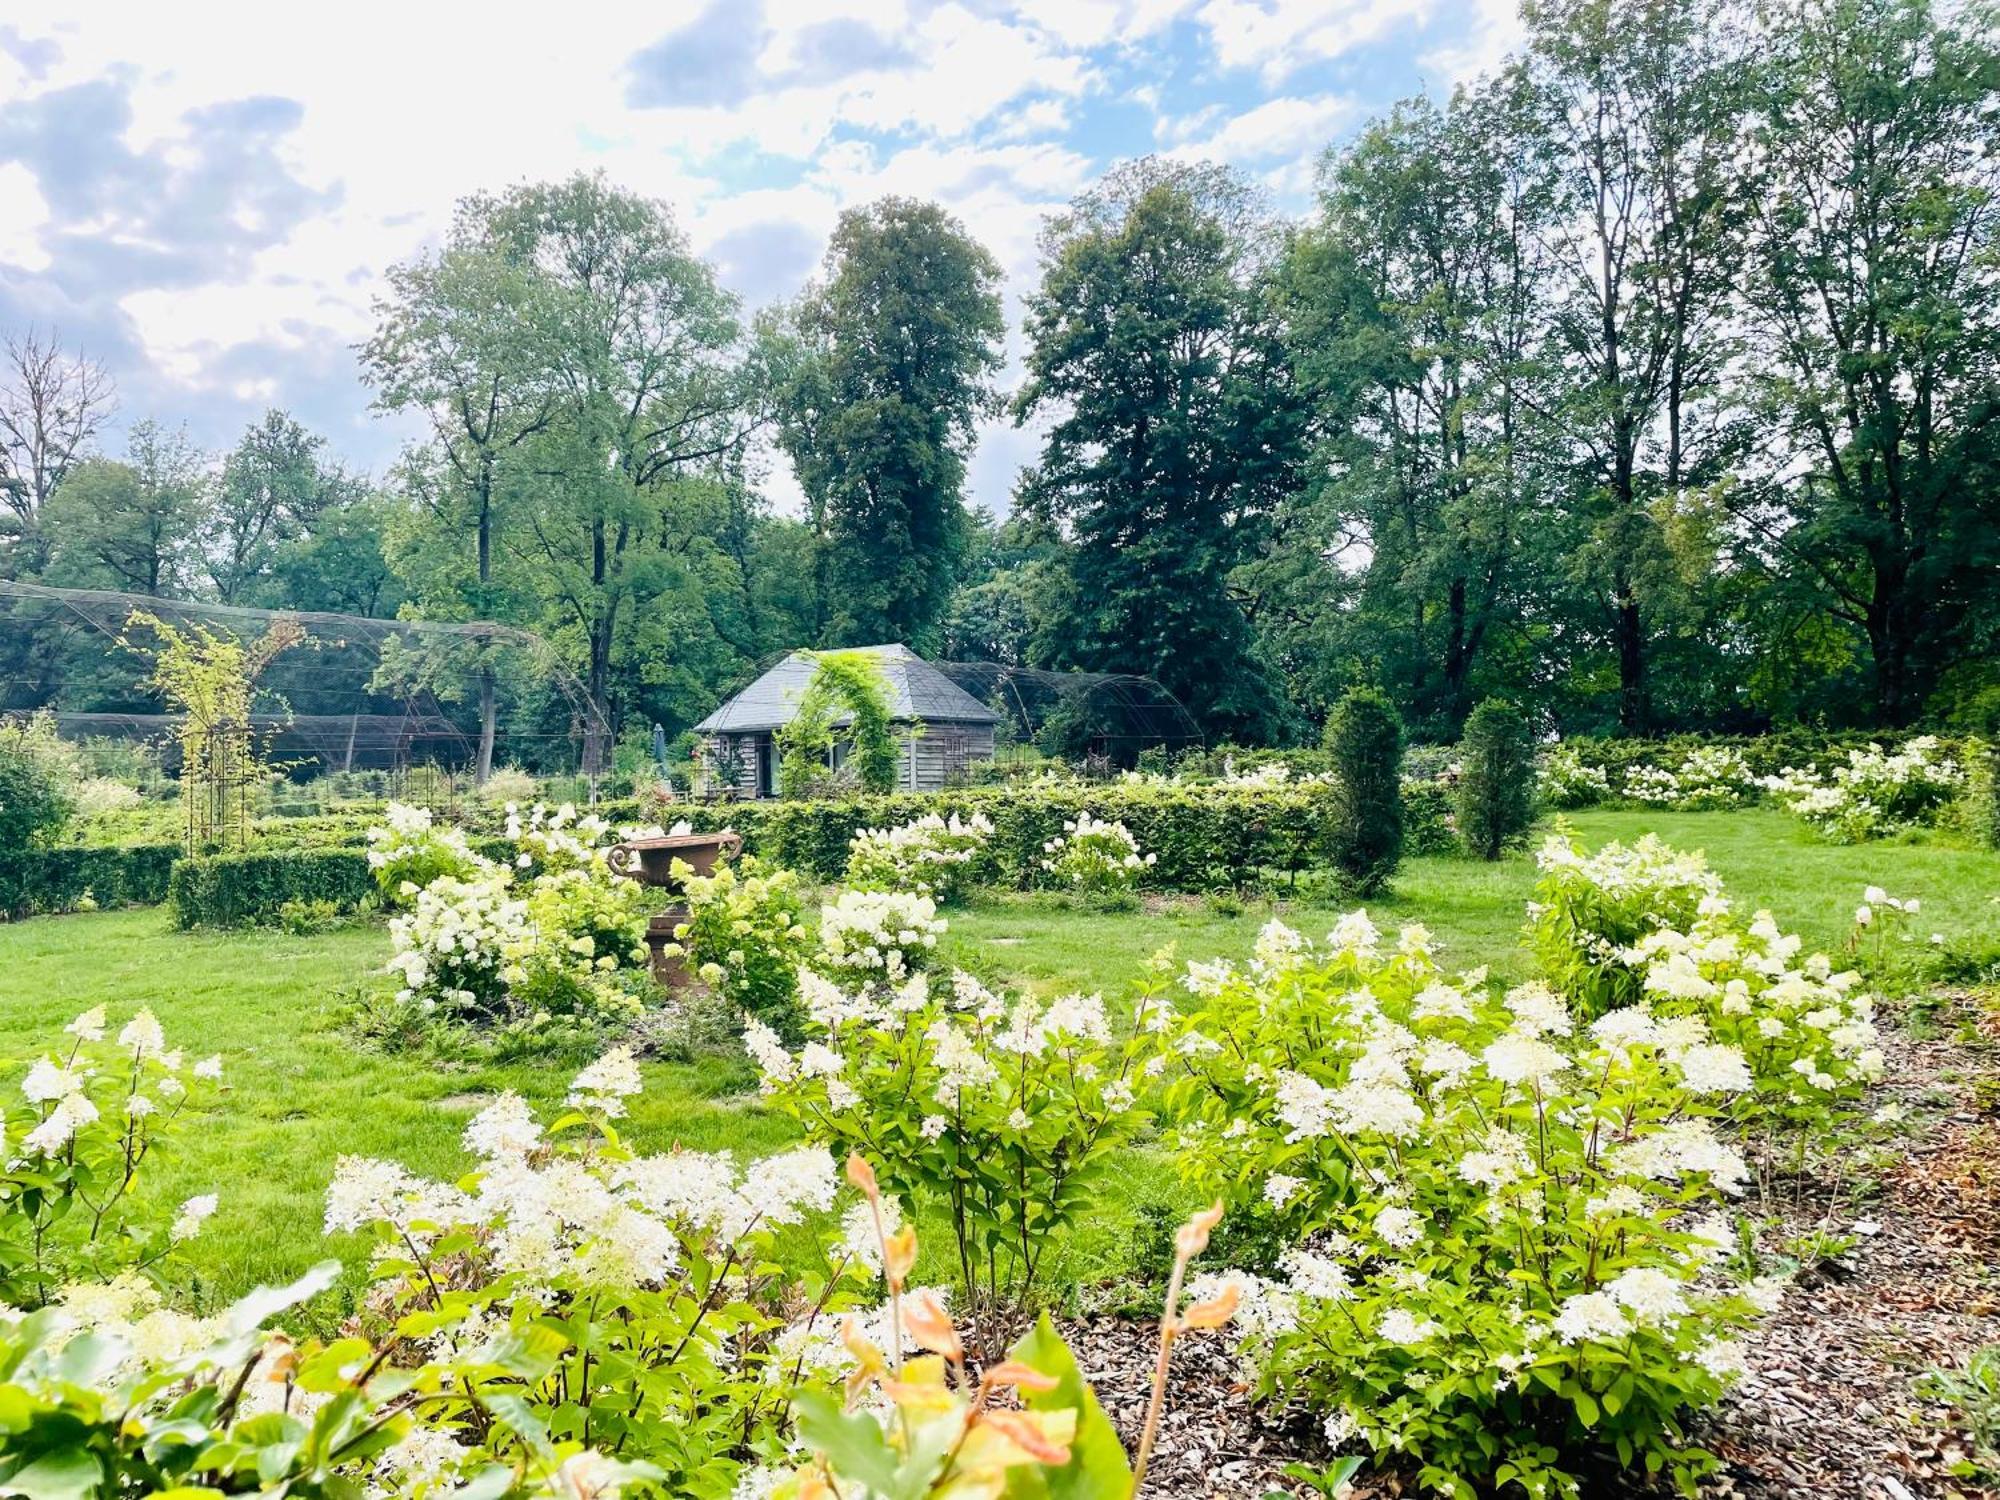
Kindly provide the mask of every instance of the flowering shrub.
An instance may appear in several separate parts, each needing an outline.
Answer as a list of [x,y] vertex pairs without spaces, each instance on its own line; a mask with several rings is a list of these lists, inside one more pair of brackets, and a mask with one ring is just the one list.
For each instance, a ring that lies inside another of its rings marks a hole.
[[1142,853],[1138,841],[1122,822],[1102,822],[1084,811],[1075,819],[1065,819],[1062,833],[1044,842],[1042,867],[1057,887],[1100,898],[1128,893],[1157,861],[1156,854]]
[[574,805],[566,802],[553,811],[538,802],[524,815],[514,803],[506,804],[505,837],[516,845],[515,865],[519,871],[535,874],[555,873],[570,869],[602,869],[612,832],[609,822],[594,814],[579,815]]
[[583,969],[601,973],[623,967],[643,968],[651,961],[644,938],[652,900],[634,879],[573,867],[536,878],[527,897],[527,915],[541,946],[552,948]]
[[745,857],[737,868],[719,864],[712,876],[698,878],[682,861],[676,865],[689,910],[688,921],[677,924],[669,954],[683,958],[689,968],[729,1006],[729,1014],[748,1013],[788,1034],[796,1025],[797,970],[813,950],[814,938],[806,924],[795,875],[782,869],[765,874],[755,857]]
[[1638,1000],[1643,992],[1645,955],[1635,947],[1641,937],[1660,930],[1686,931],[1701,917],[1728,910],[1720,883],[1701,855],[1676,852],[1650,833],[1629,846],[1613,841],[1588,857],[1565,835],[1546,839],[1536,857],[1542,876],[1528,910],[1530,943],[1549,982],[1585,1015],[1593,1016]]
[[1515,1484],[1530,1495],[1580,1495],[1577,1465],[1591,1450],[1610,1449],[1623,1464],[1668,1472],[1686,1490],[1714,1461],[1683,1437],[1684,1413],[1715,1401],[1744,1362],[1738,1336],[1772,1292],[1731,1286],[1719,1271],[1734,1234],[1718,1209],[1747,1179],[1745,1160],[1715,1132],[1714,1115],[1752,1082],[1744,1059],[1692,1016],[1659,1021],[1641,1006],[1610,1013],[1581,1033],[1558,997],[1537,985],[1491,1000],[1478,974],[1449,981],[1430,959],[1426,934],[1407,928],[1392,949],[1360,912],[1343,920],[1323,949],[1274,923],[1248,967],[1192,966],[1184,982],[1197,999],[1175,1041],[1181,1074],[1170,1095],[1189,1122],[1181,1143],[1183,1171],[1290,1248],[1262,1273],[1230,1277],[1244,1296],[1239,1319],[1259,1390],[1306,1400],[1328,1412],[1330,1436],[1417,1460],[1422,1485],[1465,1498]]
[[1967,780],[1959,761],[1944,753],[1935,736],[1914,737],[1892,754],[1875,744],[1851,751],[1824,776],[1813,770],[1788,767],[1761,783],[1789,810],[1831,841],[1845,843],[1865,841],[1903,827],[1928,825],[1936,820]]
[[376,879],[384,904],[392,908],[408,907],[421,889],[444,875],[464,881],[476,879],[489,864],[470,849],[460,829],[436,827],[430,810],[391,801],[387,806],[384,824],[369,828],[367,862]]
[[1689,750],[1675,767],[1641,764],[1628,767],[1623,778],[1621,793],[1630,800],[1687,811],[1726,808],[1740,804],[1760,786],[1740,751],[1728,746],[1699,746]]
[[195,1232],[218,1205],[213,1193],[189,1198],[169,1224],[149,1224],[132,1212],[130,1196],[141,1169],[159,1153],[182,1116],[204,1096],[212,1096],[222,1075],[219,1056],[190,1063],[180,1049],[168,1049],[162,1028],[149,1008],[138,1011],[109,1041],[106,1009],[98,1005],[65,1026],[66,1043],[36,1059],[19,1085],[28,1108],[0,1111],[8,1157],[0,1171],[0,1301],[34,1307],[50,1301],[58,1285],[80,1271],[101,1277],[115,1272],[150,1269]]
[[927,969],[931,952],[948,926],[936,913],[936,903],[928,896],[896,892],[842,891],[833,902],[822,906],[819,934],[820,949],[814,967],[835,980],[859,987],[875,983],[899,984],[909,975]]
[[891,829],[862,829],[851,840],[846,879],[848,887],[861,890],[916,892],[944,904],[962,897],[971,884],[994,828],[991,821],[979,812],[963,817],[955,811],[948,817],[933,813]]
[[850,990],[808,971],[800,975],[808,1041],[795,1054],[754,1018],[746,1022],[745,1043],[760,1068],[762,1092],[835,1152],[864,1152],[877,1160],[894,1191],[951,1218],[960,1280],[984,1348],[994,1348],[1013,1308],[1028,1297],[1048,1248],[1092,1203],[1098,1180],[1140,1121],[1135,1098],[1157,1055],[1147,1007],[1132,1038],[1117,1041],[1100,998],[1071,994],[1044,1005],[1029,996],[1007,1002],[962,973],[940,986],[922,974]]
[[472,880],[441,876],[418,892],[409,912],[389,922],[393,954],[387,967],[403,981],[397,998],[425,1010],[486,1017],[499,1012],[507,992],[509,966],[530,946],[527,903],[511,894],[501,871]]
[[364,1319],[393,1327],[458,1367],[468,1399],[418,1409],[429,1477],[468,1477],[481,1464],[531,1458],[538,1429],[588,1434],[597,1444],[643,1457],[666,1494],[722,1497],[731,1493],[745,1439],[768,1438],[806,1367],[778,1350],[786,1308],[808,1307],[822,1318],[848,1304],[875,1271],[850,1254],[821,1259],[810,1283],[778,1267],[777,1236],[816,1221],[833,1206],[838,1182],[832,1157],[806,1146],[740,1165],[728,1153],[636,1155],[613,1128],[643,1084],[630,1052],[617,1050],[575,1076],[563,1119],[546,1128],[519,1097],[504,1093],[467,1125],[464,1142],[481,1167],[456,1185],[417,1178],[390,1162],[343,1157],[327,1191],[326,1230],[363,1232],[376,1247]]
[[1540,759],[1538,766],[1538,797],[1548,806],[1561,810],[1571,810],[1593,806],[1610,799],[1612,793],[1608,774],[1602,765],[1586,760],[1575,745],[1565,742],[1551,747]]
[[1835,971],[1826,954],[1801,955],[1802,939],[1781,932],[1768,912],[1759,911],[1746,929],[1738,930],[1724,911],[1710,910],[1686,932],[1665,929],[1643,936],[1635,945],[1645,964],[1643,987],[1648,1005],[1663,1016],[1697,1015],[1714,1037],[1744,1059],[1755,1089],[1737,1095],[1733,1112],[1746,1121],[1818,1131],[1830,1124],[1836,1107],[1854,1100],[1883,1074],[1884,1061],[1873,1020],[1873,1003],[1855,970]]

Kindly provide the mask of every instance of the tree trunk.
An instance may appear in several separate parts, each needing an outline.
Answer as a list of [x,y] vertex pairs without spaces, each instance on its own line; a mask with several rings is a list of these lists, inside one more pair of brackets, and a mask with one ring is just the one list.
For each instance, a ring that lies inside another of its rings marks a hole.
[[494,675],[490,665],[481,668],[479,689],[480,701],[480,735],[475,774],[477,785],[484,786],[491,776],[496,735],[497,713]]
[[1639,605],[1625,564],[1621,561],[1616,568],[1614,578],[1614,600],[1620,681],[1619,716],[1621,731],[1631,735],[1643,735],[1647,730],[1650,718],[1645,669],[1645,641]]
[[1444,673],[1446,701],[1444,706],[1447,717],[1454,726],[1461,725],[1470,707],[1468,700],[1471,654],[1469,649],[1467,624],[1468,594],[1466,580],[1461,576],[1452,578],[1447,600],[1448,622]]

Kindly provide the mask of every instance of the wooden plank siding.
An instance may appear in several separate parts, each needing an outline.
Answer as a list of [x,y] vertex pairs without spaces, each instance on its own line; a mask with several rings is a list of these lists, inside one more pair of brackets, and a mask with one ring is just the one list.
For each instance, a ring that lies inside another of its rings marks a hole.
[[[902,790],[936,791],[959,783],[975,764],[992,759],[995,752],[995,733],[992,725],[940,722],[924,724],[915,734],[907,723],[895,726],[901,744],[899,785]],[[731,787],[739,798],[759,797],[759,743],[772,738],[766,731],[710,736],[700,759],[702,770],[697,786],[702,793],[720,793]],[[836,762],[846,758],[837,751]]]

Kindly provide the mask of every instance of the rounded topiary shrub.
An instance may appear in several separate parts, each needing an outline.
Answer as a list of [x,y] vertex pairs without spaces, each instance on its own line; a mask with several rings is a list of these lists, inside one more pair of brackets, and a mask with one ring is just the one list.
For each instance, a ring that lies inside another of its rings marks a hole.
[[1329,835],[1331,863],[1359,895],[1371,895],[1381,890],[1398,867],[1404,842],[1400,780],[1403,745],[1402,722],[1388,698],[1373,689],[1351,691],[1336,708],[1327,726],[1325,744],[1336,780],[1336,804]]
[[1533,822],[1535,769],[1533,737],[1524,715],[1511,704],[1487,699],[1468,717],[1460,747],[1460,773],[1456,812],[1459,834],[1468,852],[1485,860],[1497,860],[1505,848],[1523,838]]

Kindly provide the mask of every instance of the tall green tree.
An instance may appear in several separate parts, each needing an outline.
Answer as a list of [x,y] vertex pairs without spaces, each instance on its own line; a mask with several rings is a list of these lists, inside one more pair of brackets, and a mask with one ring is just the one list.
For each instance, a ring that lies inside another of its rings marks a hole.
[[1444,108],[1421,98],[1399,106],[1326,164],[1317,216],[1290,243],[1284,285],[1293,359],[1303,395],[1312,403],[1315,458],[1272,559],[1258,569],[1259,585],[1277,584],[1284,606],[1259,615],[1306,626],[1307,642],[1287,665],[1302,676],[1351,654],[1373,660],[1414,723],[1433,734],[1452,736],[1469,711],[1477,670],[1495,631],[1518,625],[1522,596],[1534,587],[1518,567],[1539,488],[1536,405],[1544,384],[1535,358],[1542,311],[1535,294],[1546,269],[1540,245],[1548,207],[1509,151],[1501,111],[1480,95],[1460,93]]
[[825,538],[824,619],[831,640],[849,645],[903,640],[920,651],[934,651],[966,545],[969,520],[963,495],[966,463],[979,417],[993,410],[1003,324],[997,263],[950,214],[934,203],[893,197],[843,213],[833,233],[821,281],[802,298],[794,323],[806,354],[779,393],[780,435]]
[[1779,436],[1779,482],[1749,494],[1750,547],[1785,582],[1787,593],[1862,640],[1875,718],[1898,726],[1916,717],[1952,661],[1975,649],[2000,608],[2000,451],[2000,112],[2000,52],[1972,15],[1942,16],[1923,0],[1788,0],[1770,18],[1771,53],[1756,131],[1758,154],[1750,302],[1757,358],[1751,362],[1759,404]]
[[550,421],[521,445],[520,458],[503,469],[504,505],[515,517],[502,542],[558,641],[572,643],[594,712],[585,729],[584,768],[592,772],[608,766],[616,680],[623,660],[639,675],[647,617],[670,595],[697,594],[711,586],[718,508],[726,501],[727,469],[754,426],[735,299],[717,285],[711,268],[693,254],[666,205],[615,189],[599,176],[579,175],[560,183],[524,186],[470,205],[499,256],[533,272],[522,331],[524,353],[558,397]]
[[1050,223],[1043,236],[1041,282],[1028,301],[1027,380],[1015,403],[1016,421],[1047,423],[1041,460],[1022,477],[1020,499],[1029,514],[1061,527],[1070,545],[1062,578],[1048,593],[1048,612],[1034,647],[1039,664],[1152,675],[1186,704],[1210,733],[1264,739],[1284,732],[1284,701],[1254,648],[1251,624],[1232,585],[1233,572],[1252,555],[1275,507],[1297,484],[1303,424],[1270,285],[1276,237],[1243,183],[1223,169],[1147,159],[1118,170]]
[[168,432],[149,419],[135,424],[129,434],[125,462],[93,457],[74,466],[43,508],[40,522],[49,553],[42,579],[60,586],[104,588],[149,595],[185,595],[194,583],[210,482],[206,457],[190,443],[184,430]]
[[249,427],[235,448],[226,456],[207,517],[207,569],[217,598],[224,603],[267,603],[267,582],[282,548],[307,536],[325,511],[359,498],[363,488],[326,453],[324,438],[311,433],[284,411],[273,409]]
[[[527,334],[533,325],[534,267],[493,235],[493,200],[475,197],[460,205],[443,249],[390,269],[387,295],[377,302],[378,330],[360,349],[364,377],[376,390],[376,408],[386,412],[422,411],[431,429],[428,453],[414,460],[428,472],[406,488],[412,502],[391,545],[400,576],[429,616],[455,619],[508,619],[514,610],[498,577],[496,541],[501,531],[502,470],[528,441],[547,430],[558,408],[552,368],[534,356]],[[498,712],[496,673],[489,664],[477,670],[480,728],[475,774],[483,782],[492,769]]]
[[1664,567],[1654,502],[1720,482],[1741,455],[1747,435],[1723,385],[1732,355],[1730,286],[1740,270],[1741,156],[1746,47],[1721,0],[1537,0],[1524,8],[1528,41],[1508,80],[1517,126],[1511,148],[1544,173],[1550,205],[1544,236],[1550,255],[1550,358],[1563,379],[1551,416],[1568,434],[1581,582],[1601,596],[1618,680],[1617,721],[1627,732],[1643,732],[1653,721],[1651,669],[1662,622],[1649,616],[1649,589]]

